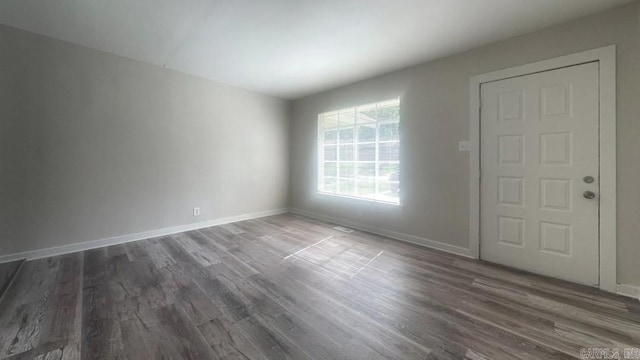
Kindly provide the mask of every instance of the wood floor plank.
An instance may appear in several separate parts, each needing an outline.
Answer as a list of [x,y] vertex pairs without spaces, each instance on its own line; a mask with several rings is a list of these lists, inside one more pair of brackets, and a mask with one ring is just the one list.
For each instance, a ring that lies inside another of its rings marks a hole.
[[[523,316],[519,313],[511,312],[511,318],[507,317],[503,320],[509,321],[510,328],[499,321],[502,314],[499,310],[504,310],[490,307],[484,307],[486,318],[473,316],[472,312],[479,307],[474,298],[452,288],[446,284],[428,280],[424,282],[426,286],[421,289],[415,288],[413,292],[397,300],[393,295],[400,289],[394,281],[379,281],[376,285],[369,284],[369,288],[381,298],[371,301],[375,304],[390,304],[387,306],[401,306],[409,311],[413,310],[413,316],[417,321],[413,322],[436,328],[448,329],[450,324],[455,324],[455,328],[451,328],[444,332],[446,338],[455,339],[456,328],[462,328],[471,326],[470,322],[479,322],[474,326],[481,327],[492,324],[482,332],[487,333],[493,331],[500,336],[511,335],[515,333],[524,339],[533,342],[533,346],[538,345],[556,350],[559,348],[550,346],[558,341],[552,336],[553,322],[537,318]],[[515,341],[510,345],[521,353],[523,349],[518,350],[518,345]],[[529,336],[533,332],[546,341],[536,341],[540,338]],[[401,305],[394,305],[397,301],[401,301]],[[416,334],[418,330],[411,330],[412,334]],[[563,350],[570,347],[564,344]],[[475,338],[472,336],[465,336],[465,338]],[[460,313],[465,317],[459,317]],[[434,335],[443,337],[436,333]]]
[[40,344],[52,342],[63,341],[66,343],[79,343],[81,339],[81,319],[82,314],[81,310],[82,300],[82,276],[83,258],[80,252],[61,256],[55,281],[55,284],[51,294],[50,305],[46,312],[45,327],[40,337]]
[[148,319],[132,318],[121,323],[124,342],[124,348],[129,358],[140,359],[152,358],[157,359],[203,359],[214,358],[215,355],[195,325],[189,319],[185,311],[176,305],[155,308],[152,317]]
[[[340,343],[354,339],[365,344],[376,352],[388,358],[398,358],[416,359],[423,358],[429,352],[429,348],[416,343],[387,328],[383,327],[331,297],[318,291],[306,282],[295,281],[290,278],[283,278],[284,282],[277,282],[256,274],[252,279],[256,285],[271,296],[285,308],[299,318],[313,326],[336,342]],[[301,275],[306,271],[301,268],[296,271],[297,275]]]
[[259,316],[246,318],[233,324],[231,327],[238,331],[252,344],[260,351],[260,358],[269,359],[311,359],[311,357],[294,344],[261,320]]
[[51,306],[52,295],[55,291],[56,279],[60,258],[56,257],[27,262],[3,297],[0,309],[0,343],[2,347],[0,358],[16,354],[36,348],[41,344],[42,338],[47,326],[47,318],[50,311],[55,311]]
[[121,261],[130,261],[125,253],[109,258],[107,248],[84,251],[83,292],[83,309],[81,355],[82,360],[99,359],[126,359],[116,303],[120,299],[124,298],[124,289],[122,285],[114,286],[117,269],[117,258]]
[[207,343],[215,354],[214,359],[238,359],[242,360],[262,358],[261,351],[256,348],[249,340],[242,335],[233,331],[231,323],[218,319],[214,319],[197,326],[200,332]]
[[334,229],[335,225],[297,215],[283,214],[24,263],[0,301],[0,359],[241,359],[576,359],[583,347],[640,348],[640,302],[590,288],[432,250],[359,231],[347,233]]
[[[428,289],[428,295],[434,299],[442,298],[441,303],[446,303],[453,307],[458,307],[464,310],[469,317],[479,318],[470,314],[476,311],[483,312],[487,315],[481,318],[498,326],[501,320],[513,324],[505,329],[504,324],[499,325],[504,329],[524,335],[528,331],[534,330],[538,335],[546,338],[543,342],[552,345],[565,340],[565,346],[553,348],[576,349],[580,348],[575,341],[574,331],[569,334],[558,330],[558,325],[562,328],[567,327],[574,329],[581,329],[585,332],[592,334],[591,342],[609,346],[634,346],[634,341],[628,336],[585,324],[581,321],[556,315],[526,304],[513,301],[505,301],[491,294],[459,282],[452,281],[450,277],[443,278],[430,278],[422,282],[430,285]],[[404,273],[405,278],[424,278],[423,274]],[[462,301],[461,305],[455,305],[457,301]],[[421,296],[428,296],[423,292]],[[601,338],[600,342],[595,340]],[[439,293],[437,289],[442,289]]]
[[0,264],[0,299],[8,288],[11,282],[21,267],[24,263],[24,260],[17,260]]

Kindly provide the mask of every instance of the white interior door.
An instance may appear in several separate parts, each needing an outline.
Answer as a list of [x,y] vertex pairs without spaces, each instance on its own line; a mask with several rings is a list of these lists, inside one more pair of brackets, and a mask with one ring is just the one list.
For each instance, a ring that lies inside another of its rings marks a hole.
[[482,84],[481,95],[481,258],[488,261],[589,285],[597,285],[599,280],[599,217],[598,185],[599,153],[599,103],[598,62],[585,64]]

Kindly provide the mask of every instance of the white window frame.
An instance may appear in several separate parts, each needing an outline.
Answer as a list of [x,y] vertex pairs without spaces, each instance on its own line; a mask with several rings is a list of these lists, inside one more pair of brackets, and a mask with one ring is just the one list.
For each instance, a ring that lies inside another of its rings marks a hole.
[[[329,178],[335,178],[337,188],[342,180],[352,180],[352,179],[340,177],[340,130],[353,128],[354,161],[342,161],[345,162],[351,162],[355,165],[356,173],[354,180],[353,178],[356,193],[358,184],[357,171],[358,164],[370,163],[374,164],[375,172],[375,193],[377,194],[379,190],[379,164],[397,164],[399,169],[401,165],[400,158],[396,161],[379,161],[379,148],[380,144],[386,144],[397,143],[399,148],[401,143],[401,134],[397,140],[388,140],[380,141],[379,136],[378,127],[387,124],[398,123],[399,128],[401,119],[380,121],[375,122],[376,126],[376,137],[374,141],[366,142],[357,142],[357,130],[359,125],[356,119],[353,125],[345,126],[338,126],[334,128],[328,129],[323,128],[321,124],[323,117],[330,115],[353,110],[357,118],[358,108],[375,106],[388,103],[393,101],[397,102],[397,106],[400,107],[400,99],[396,98],[332,111],[325,112],[318,114],[317,127],[317,162],[316,167],[317,173],[316,186],[316,190],[318,194],[336,197],[346,198],[397,206],[401,205],[400,195],[396,201],[390,201],[355,195],[343,194],[336,192],[323,191],[321,187],[324,177],[324,163],[333,161],[324,161],[324,149],[327,145],[324,144],[324,134],[328,131],[337,131],[337,136],[335,145],[336,149],[336,175]],[[375,144],[374,154],[375,159],[371,161],[358,161],[358,151],[359,145],[366,145],[369,144]],[[400,178],[398,178],[398,186],[400,186]]]

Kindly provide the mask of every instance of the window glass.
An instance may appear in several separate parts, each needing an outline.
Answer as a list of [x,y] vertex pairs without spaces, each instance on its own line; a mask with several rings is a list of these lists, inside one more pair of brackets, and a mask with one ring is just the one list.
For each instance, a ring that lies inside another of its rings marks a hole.
[[386,101],[320,114],[318,122],[319,130],[319,142],[318,191],[322,193],[395,204],[399,204],[400,178],[400,99]]

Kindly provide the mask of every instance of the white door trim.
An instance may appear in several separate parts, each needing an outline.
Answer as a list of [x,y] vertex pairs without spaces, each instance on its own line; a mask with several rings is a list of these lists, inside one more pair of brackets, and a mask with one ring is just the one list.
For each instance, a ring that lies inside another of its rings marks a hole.
[[480,254],[480,87],[483,83],[571,66],[595,61],[599,62],[599,118],[600,132],[599,136],[600,158],[599,168],[600,176],[599,249],[599,289],[615,293],[617,288],[616,267],[616,114],[615,44],[600,48],[520,66],[470,77],[470,140],[471,144],[470,159],[470,228],[469,239],[471,252],[478,259]]

